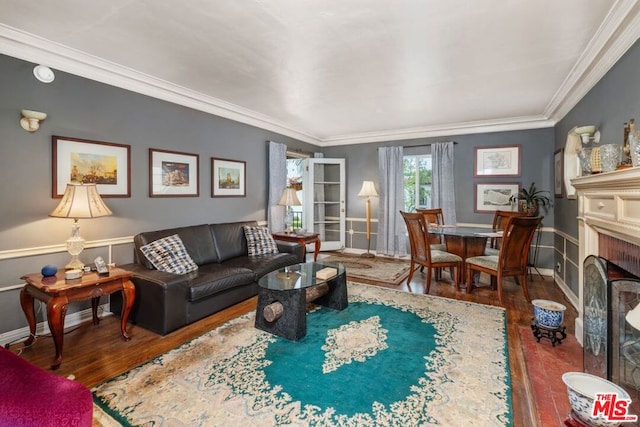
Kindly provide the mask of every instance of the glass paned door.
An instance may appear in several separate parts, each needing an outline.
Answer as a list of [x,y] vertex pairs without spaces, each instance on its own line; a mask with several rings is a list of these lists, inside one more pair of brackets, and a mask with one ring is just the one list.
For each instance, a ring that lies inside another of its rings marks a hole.
[[345,242],[346,219],[345,206],[345,159],[309,158],[307,162],[307,167],[305,179],[305,196],[304,223],[309,231],[320,233],[321,245],[321,250],[339,250],[344,248]]

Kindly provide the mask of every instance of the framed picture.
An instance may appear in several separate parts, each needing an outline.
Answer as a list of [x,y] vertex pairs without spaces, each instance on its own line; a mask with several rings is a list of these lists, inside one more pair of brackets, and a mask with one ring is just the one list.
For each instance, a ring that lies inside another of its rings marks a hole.
[[521,185],[517,183],[476,183],[475,200],[475,212],[492,212],[498,210],[512,211],[517,209],[517,205],[510,202],[511,197],[517,197]]
[[199,196],[199,155],[187,153],[155,149],[149,149],[149,197],[195,197]]
[[130,166],[130,145],[103,142],[58,136],[52,136],[52,197],[61,198],[64,193],[68,183],[96,183],[99,194],[103,197],[131,197]]
[[211,158],[212,182],[212,190],[211,197],[246,197],[246,162],[234,160],[215,158]]
[[564,156],[563,149],[557,149],[554,154],[554,195],[559,198],[563,197],[564,190],[563,192],[564,177],[563,164]]
[[506,146],[475,148],[475,171],[474,176],[478,177],[483,176],[491,176],[516,177],[520,176],[520,145]]

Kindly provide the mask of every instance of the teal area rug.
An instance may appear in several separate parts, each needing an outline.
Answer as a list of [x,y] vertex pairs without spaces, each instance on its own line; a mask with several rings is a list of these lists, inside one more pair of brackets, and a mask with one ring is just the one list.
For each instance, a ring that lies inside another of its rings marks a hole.
[[322,307],[314,308],[307,316],[308,334],[298,342],[290,342],[255,329],[253,314],[242,316],[190,342],[93,389],[97,423],[104,425],[126,425],[275,426],[280,425],[341,426],[390,425],[493,426],[512,425],[512,407],[504,309],[399,291],[349,282],[349,307],[341,312]]

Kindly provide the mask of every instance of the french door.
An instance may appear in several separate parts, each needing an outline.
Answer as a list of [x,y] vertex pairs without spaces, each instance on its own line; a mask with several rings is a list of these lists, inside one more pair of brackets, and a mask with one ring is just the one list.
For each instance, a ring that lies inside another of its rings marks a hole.
[[319,233],[321,241],[321,250],[342,250],[345,246],[346,217],[345,206],[345,159],[309,158],[305,168],[304,199],[303,222],[308,231]]

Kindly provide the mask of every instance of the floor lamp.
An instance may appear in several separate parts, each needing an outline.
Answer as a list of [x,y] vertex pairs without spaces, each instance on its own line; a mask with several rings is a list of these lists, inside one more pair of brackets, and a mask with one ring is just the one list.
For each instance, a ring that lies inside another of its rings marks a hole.
[[366,198],[366,226],[367,248],[367,252],[361,255],[362,257],[371,258],[376,256],[370,252],[371,230],[371,197],[379,197],[374,185],[374,181],[363,181],[363,185],[357,197]]

